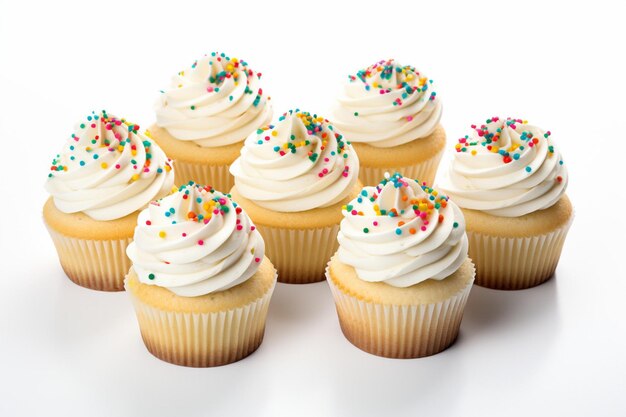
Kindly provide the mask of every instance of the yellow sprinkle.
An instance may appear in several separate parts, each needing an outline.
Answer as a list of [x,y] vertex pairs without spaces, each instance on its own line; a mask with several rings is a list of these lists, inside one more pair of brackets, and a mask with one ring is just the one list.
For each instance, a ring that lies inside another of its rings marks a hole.
[[166,232],[164,231],[160,231],[159,233],[159,237],[164,238],[166,237]]
[[106,162],[103,162],[101,165],[102,168],[105,169],[109,166],[108,165]]
[[124,146],[120,145],[117,147],[117,149],[119,152],[123,152],[124,148]]
[[131,150],[131,154],[134,156],[138,155],[137,154],[137,151],[135,150]]
[[273,131],[272,131],[271,135],[273,136],[277,136],[278,134],[279,133],[275,130]]
[[171,171],[171,167],[169,165],[165,165],[164,170],[165,168],[166,173],[167,172]]
[[171,192],[172,194],[177,192],[178,191],[178,187],[174,186],[173,186],[171,190]]
[[496,153],[500,152],[499,151],[499,147],[497,146],[492,146],[491,152]]
[[226,67],[226,70],[230,72],[232,72],[234,70],[234,66],[233,65],[229,63]]
[[131,178],[132,181],[137,181],[139,178],[139,174],[134,174]]
[[471,153],[472,155],[476,155],[477,153],[477,151],[476,150],[472,150]]
[[146,129],[145,134],[147,137],[152,139],[152,135],[150,131],[148,129],[147,131]]

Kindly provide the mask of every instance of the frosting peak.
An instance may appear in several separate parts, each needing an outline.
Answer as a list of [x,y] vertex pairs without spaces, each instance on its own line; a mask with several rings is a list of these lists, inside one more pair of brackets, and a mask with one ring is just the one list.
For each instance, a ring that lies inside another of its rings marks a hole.
[[127,253],[141,282],[164,287],[178,295],[192,297],[228,289],[244,282],[255,274],[264,255],[264,241],[244,211],[226,195],[209,188],[191,183],[182,187],[175,193],[151,204],[140,214],[134,237],[134,242],[129,245]]
[[230,57],[223,53],[214,52],[191,64],[190,68],[181,71],[173,77],[170,88],[163,92],[155,106],[158,125],[164,128],[174,137],[180,140],[193,141],[201,147],[218,147],[240,142],[258,127],[268,123],[271,119],[272,109],[260,85],[261,73],[254,72],[245,61]]
[[459,139],[456,145],[454,158],[440,185],[461,207],[483,211],[490,214],[507,217],[516,217],[547,208],[556,203],[565,191],[568,181],[568,175],[561,156],[552,139],[550,131],[545,131],[520,119],[492,117],[479,126],[473,124],[471,134]]
[[103,221],[118,219],[143,208],[151,201],[169,193],[174,182],[174,174],[171,162],[157,144],[147,136],[139,132],[139,126],[102,111],[98,114],[93,113],[77,125],[61,153],[54,158],[45,188],[52,195],[56,207],[63,212],[70,213],[83,212],[94,219]]
[[376,187],[364,187],[359,196],[343,208],[344,218],[341,223],[338,239],[340,245],[338,255],[341,262],[354,267],[359,278],[369,282],[381,282],[398,287],[408,287],[428,279],[444,279],[454,273],[466,259],[468,247],[464,218],[459,208],[445,196],[435,190],[397,173],[384,180]]
[[430,135],[435,129],[441,118],[442,108],[440,100],[432,89],[432,81],[412,66],[403,66],[393,60],[378,62],[348,77],[348,82],[345,86],[332,113],[332,120],[347,136],[352,142],[362,142],[378,147],[394,147]]
[[276,124],[260,128],[246,139],[241,155],[231,166],[230,171],[234,176],[237,189],[243,197],[250,199],[260,206],[276,211],[287,212],[297,212],[336,204],[348,195],[358,178],[359,163],[356,154],[344,137],[324,118],[297,110],[290,110],[279,117]]

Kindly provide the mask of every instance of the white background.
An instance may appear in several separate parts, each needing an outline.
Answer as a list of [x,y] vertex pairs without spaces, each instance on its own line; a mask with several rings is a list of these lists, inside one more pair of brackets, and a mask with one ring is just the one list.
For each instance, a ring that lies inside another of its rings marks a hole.
[[[358,2],[261,2],[226,1],[174,2],[161,6],[148,1],[61,1],[33,2],[0,0],[0,232],[0,416],[358,416],[378,415],[513,416],[550,415],[577,416],[626,416],[626,275],[624,265],[626,223],[624,213],[625,115],[624,12],[604,1],[528,2],[507,6],[504,1],[459,3],[394,1]],[[91,111],[104,109],[148,127],[154,120],[152,104],[171,76],[213,49],[247,60],[253,69],[263,72],[263,90],[273,98],[276,115],[294,107],[324,114],[347,75],[378,60],[393,57],[429,74],[444,105],[443,122],[451,144],[473,124],[493,115],[521,117],[552,131],[570,169],[569,193],[577,212],[555,279],[540,287],[520,292],[500,292],[477,287],[472,290],[458,342],[442,354],[418,360],[390,360],[368,355],[349,344],[341,334],[327,284],[277,287],[270,310],[264,344],[251,358],[217,369],[188,369],[161,362],[145,351],[129,300],[125,293],[101,293],[80,288],[65,278],[41,219],[41,207],[47,196],[42,188],[52,159],[79,120]]]

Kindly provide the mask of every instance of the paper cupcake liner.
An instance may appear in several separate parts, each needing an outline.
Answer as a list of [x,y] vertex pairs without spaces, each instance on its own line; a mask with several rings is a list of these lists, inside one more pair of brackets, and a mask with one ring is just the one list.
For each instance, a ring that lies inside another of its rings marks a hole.
[[271,227],[257,224],[258,229],[264,239],[266,255],[272,262],[278,271],[278,281],[283,283],[300,284],[319,282],[325,279],[325,267],[331,257],[338,249],[337,235],[339,230],[338,224],[322,228],[308,229],[291,229]]
[[220,192],[228,193],[234,185],[234,179],[229,171],[229,165],[206,165],[191,163],[179,160],[175,160],[175,180],[177,185],[183,185],[191,181],[201,185],[209,185]]
[[345,336],[353,345],[366,352],[376,355],[391,358],[415,358],[433,355],[444,350],[452,344],[457,338],[465,306],[474,280],[453,296],[438,303],[414,305],[393,305],[367,302],[345,293],[337,287],[326,268],[327,280],[334,298],[341,329]]
[[159,359],[177,365],[193,367],[208,367],[219,366],[235,362],[248,356],[258,348],[263,340],[269,304],[275,285],[274,283],[264,296],[244,306],[220,312],[200,313],[167,311],[142,302],[131,291],[127,291],[131,298],[137,317],[143,341],[149,352]]
[[552,277],[557,266],[567,233],[572,223],[571,219],[568,223],[550,233],[529,237],[509,238],[492,236],[475,232],[467,231],[469,243],[469,254],[476,266],[476,284],[487,288],[507,290],[516,290],[528,288],[539,285]]
[[52,229],[47,227],[56,248],[61,265],[68,278],[78,285],[95,290],[108,291],[124,291],[124,278],[132,264],[126,254],[126,248],[132,242],[132,238],[127,238],[115,240],[94,240],[82,239],[66,236]]
[[434,181],[439,164],[443,154],[443,149],[429,159],[418,164],[406,166],[400,166],[381,168],[373,167],[369,167],[361,165],[359,169],[359,180],[365,185],[374,186],[380,183],[387,171],[392,176],[395,172],[399,172],[405,177],[418,180],[432,186]]

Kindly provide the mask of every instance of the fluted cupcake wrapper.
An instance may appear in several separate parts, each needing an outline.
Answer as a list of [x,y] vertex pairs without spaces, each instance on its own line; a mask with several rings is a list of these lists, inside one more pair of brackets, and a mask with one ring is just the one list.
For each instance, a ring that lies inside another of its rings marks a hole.
[[325,267],[332,255],[337,251],[338,243],[336,238],[339,230],[339,224],[321,228],[307,229],[296,229],[280,228],[256,224],[264,240],[266,256],[271,259],[278,272],[278,281],[283,283],[300,284],[319,282],[325,279]]
[[551,278],[555,272],[567,234],[572,222],[572,218],[566,224],[550,233],[529,237],[507,238],[478,233],[467,230],[469,245],[469,254],[476,266],[476,284],[493,289],[514,290],[524,289],[539,285]]
[[175,160],[175,180],[177,185],[184,185],[191,181],[201,185],[210,185],[216,190],[226,193],[234,186],[234,179],[229,170],[229,165],[219,165],[199,164],[187,162],[180,160]]
[[451,345],[457,338],[465,306],[473,283],[473,279],[461,290],[453,296],[438,303],[413,305],[393,305],[368,302],[346,293],[337,287],[330,276],[327,267],[326,272],[327,280],[334,298],[341,328],[346,338],[358,348],[372,354],[390,358],[415,358],[433,355],[442,351]]
[[263,340],[269,304],[275,285],[274,283],[263,296],[248,304],[237,308],[218,312],[202,313],[168,311],[145,303],[135,296],[132,291],[127,291],[131,298],[137,317],[143,341],[149,352],[159,359],[173,364],[192,367],[208,367],[219,366],[235,362],[248,356],[258,348]]
[[385,173],[392,175],[396,172],[400,173],[405,177],[419,180],[421,185],[424,181],[427,185],[432,186],[435,178],[438,167],[444,151],[442,150],[430,158],[420,163],[407,166],[399,166],[382,168],[374,167],[369,167],[361,165],[359,168],[359,180],[365,185],[374,186],[379,184],[384,177]]
[[127,238],[112,240],[97,240],[81,239],[64,235],[47,226],[49,232],[58,254],[59,260],[64,271],[70,280],[79,285],[91,289],[105,291],[124,291],[124,278],[130,269],[131,263],[126,254],[126,248],[132,242],[132,238]]

